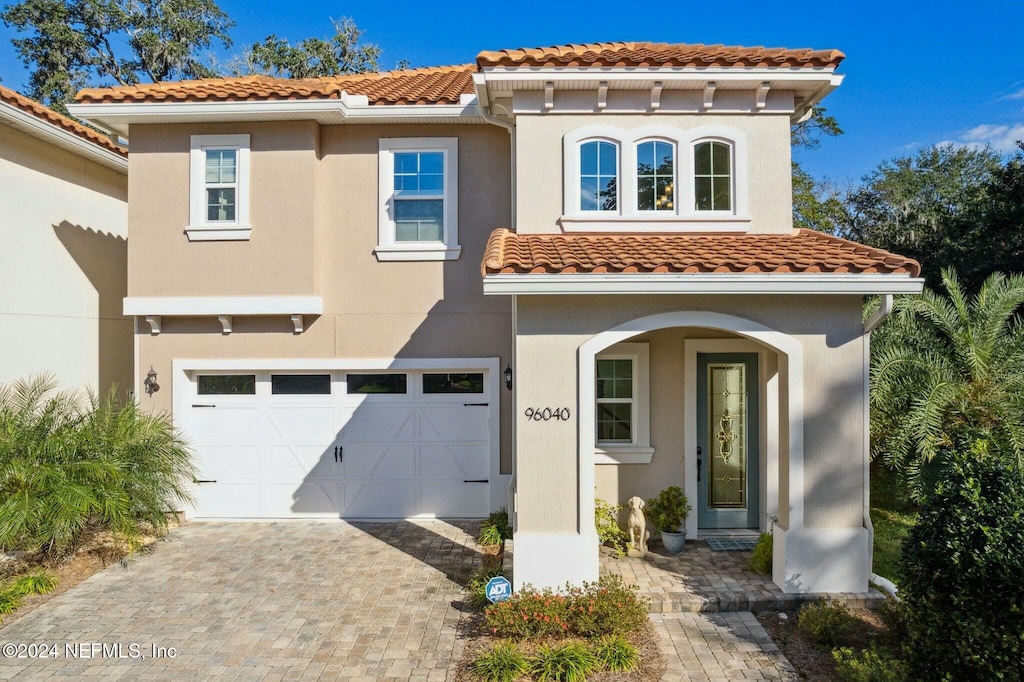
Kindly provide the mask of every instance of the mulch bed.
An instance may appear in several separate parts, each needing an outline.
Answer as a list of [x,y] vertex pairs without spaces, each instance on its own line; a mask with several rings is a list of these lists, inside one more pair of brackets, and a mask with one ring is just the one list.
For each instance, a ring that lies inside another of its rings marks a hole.
[[[797,625],[797,609],[783,611],[762,611],[754,614],[775,643],[796,669],[802,679],[815,680],[839,680],[830,648],[813,642],[802,633]],[[866,609],[851,609],[850,613],[857,618],[858,623],[854,630],[840,645],[858,649],[867,649],[873,642],[886,640],[887,628],[877,613]],[[779,614],[785,614],[786,618],[782,618]]]

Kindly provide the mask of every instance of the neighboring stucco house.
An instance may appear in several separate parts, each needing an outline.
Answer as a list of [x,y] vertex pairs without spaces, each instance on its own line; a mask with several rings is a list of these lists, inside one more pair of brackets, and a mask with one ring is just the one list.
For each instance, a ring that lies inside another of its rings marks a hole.
[[141,400],[154,409],[170,410],[199,452],[196,517],[477,517],[510,503],[515,523],[514,582],[550,585],[597,578],[599,557],[593,519],[594,494],[614,502],[681,484],[698,510],[686,521],[689,534],[775,528],[774,580],[788,592],[867,592],[870,550],[868,507],[868,336],[861,312],[863,296],[920,292],[919,264],[903,257],[791,226],[790,127],[840,83],[838,52],[626,42],[480,53],[474,65],[292,81],[254,77],[85,90],[73,112],[130,138],[129,280],[124,312],[139,319],[137,382],[152,368],[163,388]]
[[88,389],[104,395],[115,385],[128,389],[133,373],[133,328],[131,318],[122,314],[122,301],[127,291],[127,152],[110,139],[7,88],[0,88],[0,244],[0,385],[42,374],[53,375],[65,389]]

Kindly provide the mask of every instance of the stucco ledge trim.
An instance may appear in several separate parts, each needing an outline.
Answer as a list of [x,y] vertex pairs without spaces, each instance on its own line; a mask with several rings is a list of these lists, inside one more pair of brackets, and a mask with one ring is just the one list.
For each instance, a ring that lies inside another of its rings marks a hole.
[[238,316],[301,315],[321,315],[323,311],[323,298],[318,296],[211,296],[209,297],[125,297],[123,304],[123,314],[129,316]]
[[599,448],[595,450],[594,459],[595,465],[640,464],[647,464],[651,463],[655,452],[654,448],[641,448]]

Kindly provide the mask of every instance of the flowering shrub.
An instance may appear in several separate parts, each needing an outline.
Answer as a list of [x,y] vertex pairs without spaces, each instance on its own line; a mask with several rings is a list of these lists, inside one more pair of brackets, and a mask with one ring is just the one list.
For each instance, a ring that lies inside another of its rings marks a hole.
[[564,594],[556,594],[549,590],[539,591],[526,587],[509,599],[490,606],[484,611],[487,625],[493,635],[518,639],[534,637],[557,636],[599,637],[606,635],[623,635],[642,629],[647,618],[648,602],[636,594],[635,590],[624,585],[620,577],[609,574],[594,583],[586,583],[581,587],[567,587]]

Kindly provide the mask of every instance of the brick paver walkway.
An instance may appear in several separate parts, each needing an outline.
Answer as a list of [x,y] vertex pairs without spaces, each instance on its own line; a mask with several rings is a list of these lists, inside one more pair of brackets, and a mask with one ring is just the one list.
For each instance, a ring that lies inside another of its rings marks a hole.
[[[457,634],[464,578],[481,565],[481,556],[473,540],[476,523],[425,521],[376,523],[310,522],[252,523],[196,523],[185,525],[125,569],[115,564],[0,630],[0,643],[59,645],[56,658],[23,660],[0,657],[0,679],[92,678],[133,680],[208,679],[384,681],[449,681],[463,645]],[[750,613],[721,614],[651,614],[669,664],[664,680],[787,679],[791,668]],[[175,651],[174,657],[152,658],[153,645]],[[92,656],[68,657],[67,643]],[[92,648],[92,644],[109,646],[107,651]]]

